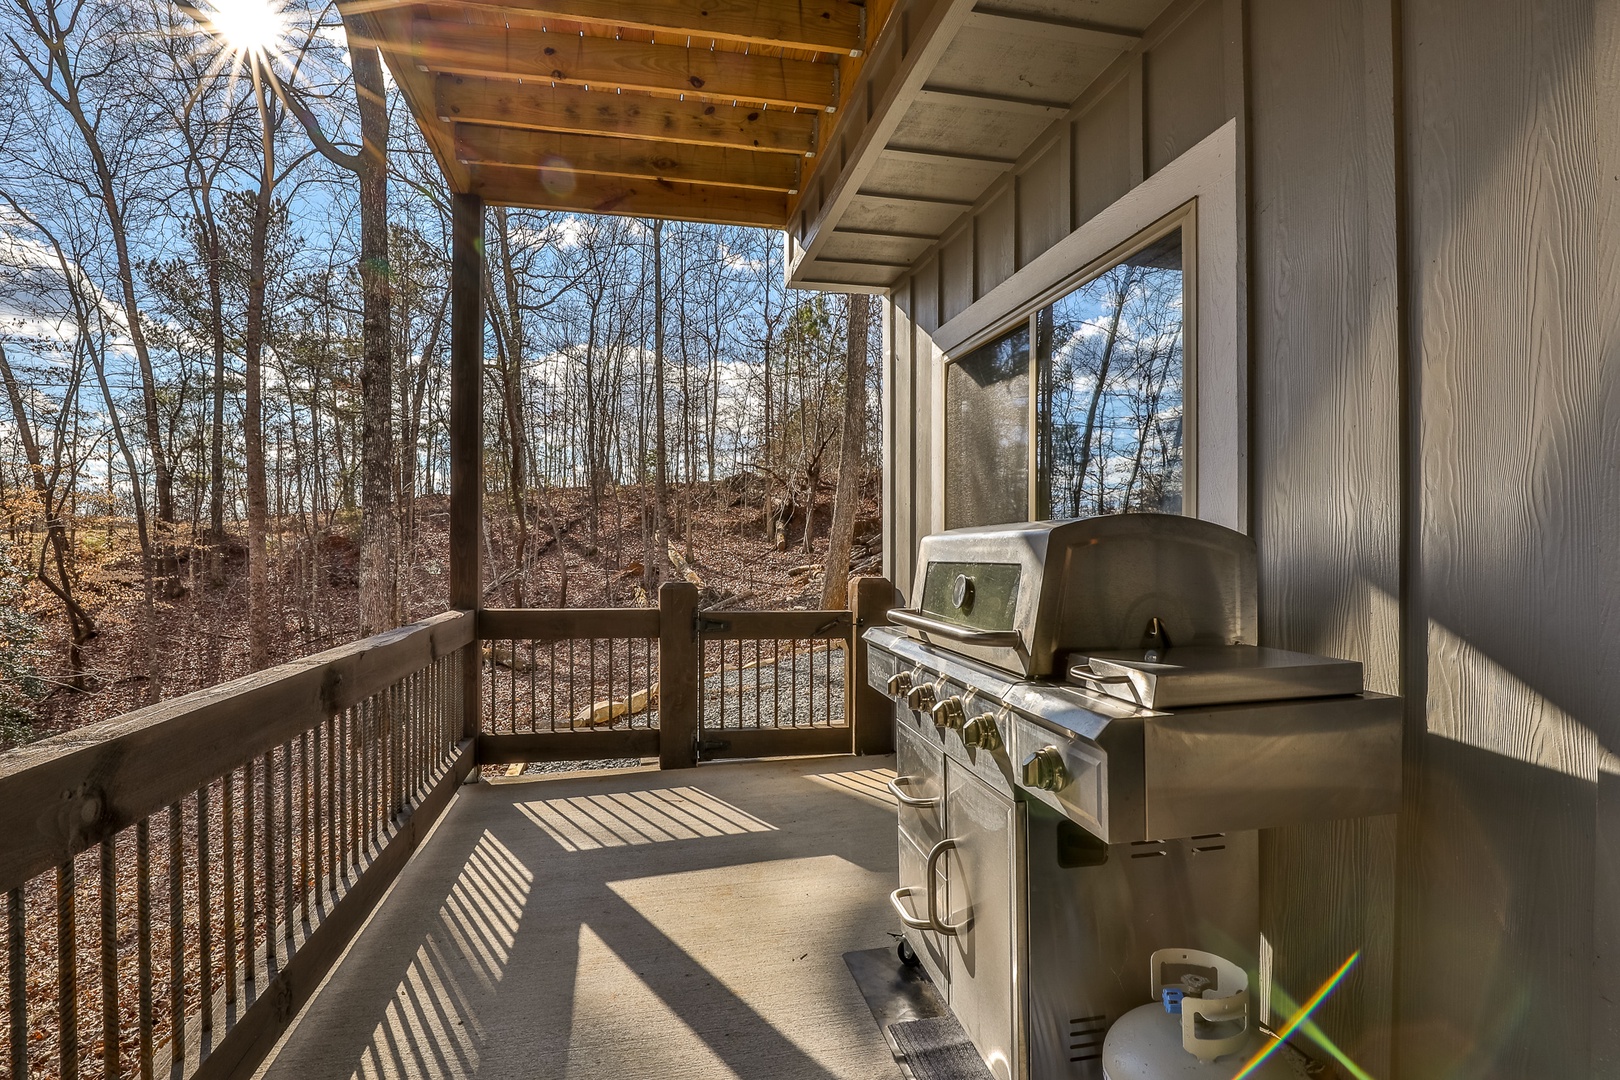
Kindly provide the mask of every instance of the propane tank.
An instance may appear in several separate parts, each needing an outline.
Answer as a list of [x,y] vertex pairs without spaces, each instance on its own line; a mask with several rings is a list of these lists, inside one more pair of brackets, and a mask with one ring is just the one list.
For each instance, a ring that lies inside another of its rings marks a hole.
[[[1186,949],[1162,949],[1150,957],[1150,986],[1154,1002],[1129,1011],[1111,1026],[1103,1043],[1102,1062],[1105,1080],[1231,1080],[1269,1041],[1249,1020],[1248,976],[1241,967],[1212,953]],[[1245,1080],[1308,1080],[1309,1074],[1295,1053],[1281,1049],[1248,1074]]]

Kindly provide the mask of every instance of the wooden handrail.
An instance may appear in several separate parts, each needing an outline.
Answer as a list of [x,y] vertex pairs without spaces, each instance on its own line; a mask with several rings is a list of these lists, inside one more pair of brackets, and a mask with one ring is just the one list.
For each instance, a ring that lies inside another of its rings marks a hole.
[[531,609],[485,608],[478,612],[478,635],[481,640],[518,640],[540,642],[598,638],[624,638],[657,639],[660,631],[660,611],[654,608]]
[[268,751],[475,640],[473,614],[454,611],[66,733],[0,755],[0,837],[0,893],[18,887]]

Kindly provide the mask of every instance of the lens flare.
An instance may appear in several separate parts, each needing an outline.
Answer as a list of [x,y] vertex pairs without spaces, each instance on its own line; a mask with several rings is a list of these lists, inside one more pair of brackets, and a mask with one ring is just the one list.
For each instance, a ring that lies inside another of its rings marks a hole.
[[288,29],[284,0],[211,0],[204,9],[209,30],[229,48],[240,54],[260,57],[277,55],[282,49]]
[[1313,1013],[1333,991],[1352,968],[1359,958],[1358,949],[1316,991],[1289,1019],[1285,1025],[1277,1031],[1275,1041],[1271,1042],[1246,1063],[1232,1080],[1242,1080],[1250,1075],[1273,1054],[1294,1031],[1307,1022]]

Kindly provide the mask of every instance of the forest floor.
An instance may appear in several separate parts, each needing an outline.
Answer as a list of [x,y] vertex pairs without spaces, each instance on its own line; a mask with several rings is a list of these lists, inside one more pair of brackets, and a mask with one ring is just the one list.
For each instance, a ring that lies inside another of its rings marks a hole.
[[[33,600],[44,632],[42,672],[56,688],[34,706],[33,738],[56,734],[250,673],[246,544],[233,536],[218,575],[211,574],[209,552],[181,550],[182,596],[156,600],[152,620],[143,617],[143,589],[131,523],[115,521],[80,522],[80,548],[102,556],[81,585],[100,632],[84,650],[92,691],[73,691],[59,676],[67,669],[64,619],[54,598],[37,586]],[[486,498],[485,580],[487,605],[541,607],[649,606],[641,572],[647,555],[642,529],[644,498],[639,488],[627,486],[607,492],[593,534],[588,495],[583,489],[551,489],[533,498],[528,548],[521,571],[517,565],[515,517],[498,493]],[[815,608],[820,602],[831,512],[831,487],[818,494],[809,554],[803,546],[804,508],[798,507],[783,529],[768,530],[767,519],[782,516],[761,478],[744,476],[671,489],[672,546],[702,583],[704,606],[714,608]],[[284,662],[358,637],[357,520],[342,514],[313,534],[306,524],[271,538],[271,589],[278,605],[272,628],[272,663]],[[448,580],[448,498],[426,494],[410,508],[416,538],[398,553],[401,622],[428,617],[445,609]],[[879,573],[879,487],[874,474],[865,485],[852,558],[852,573]],[[149,626],[155,651],[156,687],[146,658]],[[769,538],[769,531],[786,532],[786,543]]]

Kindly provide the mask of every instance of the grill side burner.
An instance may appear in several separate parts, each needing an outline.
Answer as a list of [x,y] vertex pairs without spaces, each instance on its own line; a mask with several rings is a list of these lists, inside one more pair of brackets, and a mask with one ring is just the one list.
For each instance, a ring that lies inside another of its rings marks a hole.
[[1203,948],[1255,968],[1258,950],[1258,828],[1395,811],[1399,798],[1400,701],[1362,692],[1359,664],[1255,648],[1253,542],[1216,525],[1160,515],[1128,516],[957,531],[924,539],[914,608],[895,614],[900,626],[868,629],[870,680],[896,700],[901,887],[893,898],[909,943],[1001,1080],[1101,1080],[1100,1034],[1123,1013],[1142,1003],[1141,976],[1154,949]]

